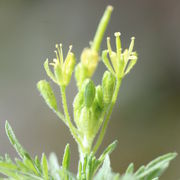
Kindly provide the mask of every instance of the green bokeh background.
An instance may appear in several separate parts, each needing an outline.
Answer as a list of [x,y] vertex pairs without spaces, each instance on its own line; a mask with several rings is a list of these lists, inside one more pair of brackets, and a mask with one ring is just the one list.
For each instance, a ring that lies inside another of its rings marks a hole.
[[[47,56],[51,59],[54,55],[53,51],[56,43],[62,43],[66,52],[69,45],[73,43],[73,50],[78,60],[81,52],[84,47],[88,46],[89,41],[93,38],[99,20],[104,11],[105,7],[109,4],[114,5],[114,11],[112,15],[111,21],[106,32],[106,36],[110,36],[113,41],[114,31],[120,31],[124,48],[128,46],[131,36],[136,36],[135,48],[138,53],[139,59],[137,64],[130,74],[124,80],[120,92],[116,106],[113,112],[107,133],[100,150],[101,151],[116,138],[120,144],[111,156],[113,170],[122,173],[132,160],[135,164],[136,169],[143,164],[160,155],[172,151],[176,151],[180,154],[180,1],[176,0],[125,0],[98,1],[88,0],[19,0],[0,0],[0,154],[9,153],[13,157],[15,153],[9,143],[5,134],[4,127],[4,123],[6,119],[10,122],[19,140],[32,155],[38,154],[39,155],[44,151],[47,155],[52,151],[56,152],[61,161],[66,142],[70,143],[72,156],[71,165],[71,169],[76,172],[78,157],[77,147],[67,128],[45,104],[36,89],[36,84],[38,80],[47,78],[42,65]],[[164,180],[175,180],[180,178],[179,165],[180,167],[180,159],[178,156],[163,177]],[[68,90],[68,102],[70,107],[77,90],[73,79]],[[96,84],[101,81],[102,74],[105,68],[101,62],[94,77]],[[104,39],[102,48],[106,47]],[[54,87],[59,96],[57,87]],[[72,114],[72,108],[70,110]]]

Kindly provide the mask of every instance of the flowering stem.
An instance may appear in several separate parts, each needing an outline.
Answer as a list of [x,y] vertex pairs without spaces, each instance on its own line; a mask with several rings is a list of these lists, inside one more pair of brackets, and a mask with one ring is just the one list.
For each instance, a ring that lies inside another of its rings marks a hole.
[[93,42],[91,48],[97,51],[98,53],[102,40],[103,37],[108,24],[110,19],[113,8],[112,6],[108,6],[105,11],[103,16],[98,26]]
[[83,146],[79,137],[77,133],[77,130],[72,123],[71,120],[68,110],[66,95],[66,88],[65,86],[61,86],[60,89],[61,91],[62,101],[65,117],[66,122],[65,120],[65,122],[69,128],[71,133],[72,134],[74,138],[82,149],[83,147]]
[[112,101],[108,109],[109,109],[107,113],[107,115],[102,126],[101,131],[99,135],[95,145],[93,149],[93,153],[95,154],[102,142],[107,129],[108,124],[113,108],[116,102],[119,90],[121,84],[121,80],[123,79],[117,79],[116,84],[116,85],[112,99]]

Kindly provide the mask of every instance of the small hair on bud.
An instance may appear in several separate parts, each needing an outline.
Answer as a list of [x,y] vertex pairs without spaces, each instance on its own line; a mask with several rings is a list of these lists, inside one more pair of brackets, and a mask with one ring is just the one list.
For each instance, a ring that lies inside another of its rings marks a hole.
[[122,34],[119,32],[115,32],[114,35],[116,37],[120,36]]

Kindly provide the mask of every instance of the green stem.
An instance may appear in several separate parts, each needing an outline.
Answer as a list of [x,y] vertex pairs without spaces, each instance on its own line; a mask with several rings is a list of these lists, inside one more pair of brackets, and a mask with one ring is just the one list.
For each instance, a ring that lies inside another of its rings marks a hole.
[[123,79],[117,79],[116,85],[112,99],[112,101],[109,107],[109,111],[108,109],[107,115],[104,121],[103,125],[101,129],[101,131],[99,135],[95,145],[93,149],[93,153],[95,154],[102,142],[107,129],[107,127],[112,111],[117,99],[118,94],[121,83],[121,80]]
[[57,111],[54,111],[59,118],[67,125],[67,124],[66,120],[64,116],[61,112]]
[[105,11],[103,16],[102,17],[98,26],[98,28],[95,35],[91,48],[97,51],[98,52],[100,48],[101,43],[106,29],[110,19],[113,8],[112,6],[107,6],[107,7]]
[[65,120],[66,126],[67,124],[72,135],[77,142],[80,146],[80,147],[84,147],[83,146],[77,132],[77,130],[72,123],[71,120],[68,110],[66,95],[66,88],[65,86],[61,86],[60,89],[61,90],[62,102],[65,116]]

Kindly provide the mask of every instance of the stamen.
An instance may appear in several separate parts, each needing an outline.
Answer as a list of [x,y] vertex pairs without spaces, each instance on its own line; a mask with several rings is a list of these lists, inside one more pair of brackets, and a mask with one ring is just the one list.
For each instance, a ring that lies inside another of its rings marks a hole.
[[122,34],[120,32],[116,32],[114,33],[115,37],[120,36]]
[[119,32],[115,32],[114,34],[116,38],[116,49],[118,57],[120,57],[121,53],[121,42],[120,37],[121,33]]
[[62,44],[60,42],[60,56],[61,64],[63,64],[63,57]]
[[134,45],[135,37],[132,37],[131,39],[131,43],[130,43],[128,55],[130,55],[132,53]]
[[55,49],[54,53],[55,52],[57,60],[59,61],[59,57],[57,51]]
[[110,57],[112,54],[112,50],[110,42],[110,37],[107,37],[107,46]]
[[53,62],[56,63],[57,63],[57,59],[53,59]]

